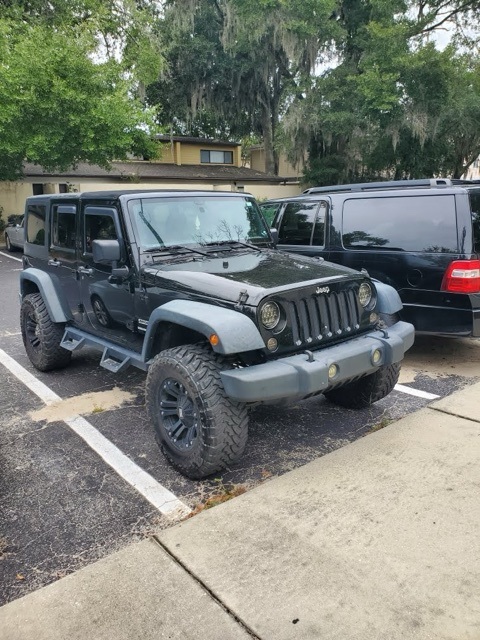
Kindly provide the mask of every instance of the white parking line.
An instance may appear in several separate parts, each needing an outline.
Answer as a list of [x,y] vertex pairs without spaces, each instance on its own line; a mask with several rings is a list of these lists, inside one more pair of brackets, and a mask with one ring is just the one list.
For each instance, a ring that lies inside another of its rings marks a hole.
[[2,255],[16,261],[22,262],[22,259],[14,257],[15,256],[10,255],[7,253],[0,251],[0,255]]
[[[151,476],[138,466],[86,420],[77,414],[65,420],[65,423],[91,447],[110,467],[164,515],[172,517],[183,517],[191,512],[190,508],[167,489],[161,485]],[[0,348],[0,362],[19,380],[24,384],[48,406],[62,399]]]
[[426,399],[434,400],[435,399],[440,398],[440,396],[435,394],[430,393],[408,387],[401,384],[398,384],[393,388],[397,391],[414,396]]

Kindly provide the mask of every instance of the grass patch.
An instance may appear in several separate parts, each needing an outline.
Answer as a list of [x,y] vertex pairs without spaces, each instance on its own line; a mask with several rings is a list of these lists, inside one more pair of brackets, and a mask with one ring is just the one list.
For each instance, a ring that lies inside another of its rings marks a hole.
[[367,431],[365,435],[371,434],[384,428],[390,424],[394,421],[393,419],[384,417],[379,422],[374,425]]
[[242,485],[220,485],[217,491],[202,503],[196,505],[186,519],[190,518],[205,510],[212,508],[229,500],[243,494],[247,491],[246,487]]
[[105,409],[103,407],[96,405],[95,405],[92,411],[92,414],[100,413],[104,411]]

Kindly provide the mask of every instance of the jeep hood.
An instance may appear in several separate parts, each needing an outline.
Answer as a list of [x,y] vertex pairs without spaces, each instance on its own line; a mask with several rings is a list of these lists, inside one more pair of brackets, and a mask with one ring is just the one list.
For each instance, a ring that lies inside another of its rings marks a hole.
[[224,253],[204,259],[192,260],[192,254],[187,254],[188,261],[162,265],[144,265],[142,272],[148,284],[169,290],[174,290],[178,293],[183,292],[191,296],[206,296],[221,300],[236,302],[242,292],[247,292],[248,296],[246,303],[250,305],[257,305],[264,296],[313,284],[324,285],[333,281],[359,277],[359,272],[314,258],[272,250],[261,251]]

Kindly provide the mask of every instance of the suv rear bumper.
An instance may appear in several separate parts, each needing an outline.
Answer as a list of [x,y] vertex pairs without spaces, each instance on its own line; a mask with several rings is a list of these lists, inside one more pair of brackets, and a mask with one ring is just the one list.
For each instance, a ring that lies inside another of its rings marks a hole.
[[[403,310],[399,313],[405,321],[413,323],[417,334],[423,334],[440,335],[456,337],[480,337],[480,307],[477,307],[480,300],[480,295],[463,296],[468,303],[472,302],[470,308],[461,308],[458,304],[454,307],[429,305],[409,304],[404,302]],[[458,295],[455,301],[458,303]],[[473,306],[474,301],[477,306]]]
[[[232,399],[244,402],[272,401],[288,398],[299,398],[324,391],[348,380],[375,372],[379,367],[401,361],[405,353],[414,343],[414,326],[405,322],[398,322],[384,331],[374,331],[359,337],[331,347],[295,355],[253,366],[220,372],[221,378],[227,395]],[[373,363],[373,355],[376,350],[381,351],[381,358],[377,365]],[[333,377],[329,378],[329,370],[332,365],[336,365],[337,371]]]

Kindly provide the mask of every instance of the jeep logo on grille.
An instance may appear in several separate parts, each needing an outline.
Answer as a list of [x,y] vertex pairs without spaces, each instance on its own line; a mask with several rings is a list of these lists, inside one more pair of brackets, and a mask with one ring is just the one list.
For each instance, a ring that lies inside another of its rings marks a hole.
[[327,294],[330,292],[330,288],[327,286],[322,287],[318,286],[317,285],[315,292],[317,294]]

